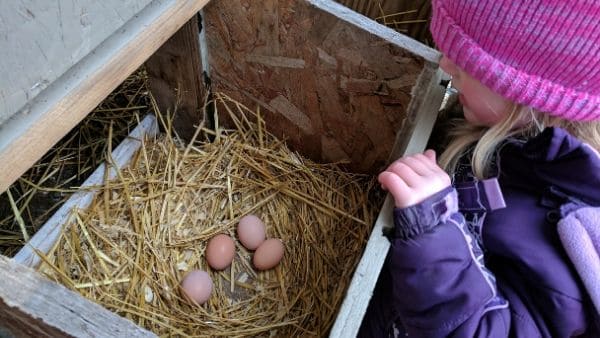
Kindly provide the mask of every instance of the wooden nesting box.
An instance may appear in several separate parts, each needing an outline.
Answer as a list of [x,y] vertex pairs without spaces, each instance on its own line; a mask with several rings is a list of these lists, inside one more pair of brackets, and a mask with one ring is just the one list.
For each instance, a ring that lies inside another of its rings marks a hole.
[[407,142],[424,111],[435,112],[440,103],[425,96],[432,85],[434,90],[440,89],[435,80],[438,54],[433,50],[380,25],[332,1],[266,0],[259,7],[237,2],[216,1],[205,7],[203,17],[205,53],[204,68],[208,73],[213,90],[222,91],[249,106],[259,105],[271,131],[281,138],[285,138],[290,146],[317,161],[347,161],[351,171],[374,173],[381,169],[388,160],[396,139],[401,143]]
[[[0,84],[0,192],[4,190],[64,135],[128,75],[145,62],[150,77],[150,85],[163,112],[177,110],[175,128],[182,137],[189,137],[199,122],[207,118],[198,110],[205,95],[212,91],[221,91],[250,107],[259,107],[268,129],[304,155],[320,162],[346,161],[348,170],[375,174],[391,160],[403,154],[423,151],[443,97],[443,89],[439,84],[442,74],[437,65],[439,54],[433,49],[373,21],[331,0],[202,1],[159,0],[111,1],[100,4],[90,0],[73,3],[62,0],[50,5],[42,1],[32,3],[19,1],[0,4],[0,13],[14,13],[9,20],[0,20],[0,49],[5,53],[0,70],[6,80]],[[128,321],[39,276],[33,271],[18,264],[33,266],[39,263],[35,250],[47,251],[52,245],[53,228],[41,229],[13,260],[0,256],[0,269],[11,278],[0,279],[0,325],[13,334],[92,336],[152,335]],[[331,333],[331,337],[350,337],[356,335],[390,243],[382,235],[382,228],[391,224],[391,201],[389,197],[383,206]],[[228,123],[226,116],[218,116],[219,124]],[[22,48],[14,48],[15,41],[20,41]],[[201,19],[194,15],[201,9]],[[18,286],[22,292],[11,291]]]

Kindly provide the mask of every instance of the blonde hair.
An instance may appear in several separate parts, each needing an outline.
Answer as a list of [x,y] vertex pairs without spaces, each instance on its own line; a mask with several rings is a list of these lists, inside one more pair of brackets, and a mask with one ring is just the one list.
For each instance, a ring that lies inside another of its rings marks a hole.
[[507,138],[513,137],[525,140],[540,133],[547,127],[561,127],[596,150],[600,152],[600,121],[569,121],[540,112],[525,106],[513,105],[505,118],[492,127],[483,127],[470,125],[463,119],[455,121],[449,135],[451,140],[439,159],[440,165],[451,175],[455,170],[459,159],[464,155],[472,150],[470,161],[474,176],[480,179],[486,179],[491,173],[492,160],[499,145]]

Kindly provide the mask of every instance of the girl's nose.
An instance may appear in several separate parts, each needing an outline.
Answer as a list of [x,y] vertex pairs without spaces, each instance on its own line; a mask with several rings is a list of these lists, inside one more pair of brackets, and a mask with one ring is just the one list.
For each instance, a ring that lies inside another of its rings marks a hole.
[[458,66],[444,55],[443,55],[439,63],[440,68],[450,75],[450,76],[455,77],[459,74],[459,70]]

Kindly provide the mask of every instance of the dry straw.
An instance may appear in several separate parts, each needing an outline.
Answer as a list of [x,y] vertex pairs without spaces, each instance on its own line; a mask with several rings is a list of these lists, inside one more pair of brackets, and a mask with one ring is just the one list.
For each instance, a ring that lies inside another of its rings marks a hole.
[[431,37],[428,29],[431,13],[431,0],[406,0],[402,1],[392,0],[337,0],[341,3],[358,12],[371,18],[381,24],[397,31],[401,33],[406,34],[428,45],[431,45]]
[[109,130],[112,130],[113,141],[118,142],[126,137],[136,124],[137,118],[141,112],[148,110],[147,100],[146,73],[141,69],[129,77],[90,114],[60,141],[10,187],[5,194],[0,195],[0,253],[7,256],[13,256],[64,201],[73,191],[72,187],[80,185],[102,161],[107,148],[107,137]]
[[[290,337],[325,336],[333,323],[356,265],[362,253],[380,203],[370,198],[374,181],[371,177],[343,172],[335,165],[316,164],[287,149],[284,144],[266,131],[264,122],[258,114],[222,94],[215,94],[213,101],[215,109],[235,123],[236,128],[228,130],[217,127],[216,132],[199,127],[196,137],[210,140],[196,140],[184,147],[177,139],[163,135],[155,140],[147,140],[127,168],[123,168],[115,181],[105,182],[89,210],[79,212],[74,223],[65,227],[60,240],[40,267],[48,276],[162,336],[241,336]],[[255,271],[251,265],[252,254],[240,245],[235,235],[235,226],[241,217],[251,213],[256,214],[266,222],[268,236],[281,238],[285,244],[285,258],[277,268],[263,272]],[[222,272],[210,271],[203,256],[207,240],[218,233],[227,233],[236,240],[236,256],[232,266]],[[186,272],[194,269],[209,270],[215,286],[211,299],[201,307],[181,297],[179,284]]]

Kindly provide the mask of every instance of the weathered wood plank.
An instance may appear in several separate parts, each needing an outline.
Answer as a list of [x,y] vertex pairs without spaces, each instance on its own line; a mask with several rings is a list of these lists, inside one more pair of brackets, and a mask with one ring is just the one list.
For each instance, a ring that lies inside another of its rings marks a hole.
[[200,62],[198,17],[194,16],[157,51],[145,64],[148,73],[150,89],[156,99],[160,112],[165,115],[169,112],[175,114],[173,122],[174,131],[187,142],[192,138],[198,124],[206,118],[201,114],[206,91],[202,85],[202,78]]
[[[408,8],[413,9],[411,6],[417,2],[405,1],[385,1],[382,8],[378,8],[381,3],[370,1],[369,2],[377,7],[374,12],[372,9],[366,16],[357,14],[351,7],[341,5],[337,2],[328,0],[307,0],[315,6],[325,11],[332,13],[369,32],[391,42],[396,45],[400,46],[414,54],[422,57],[426,60],[432,62],[437,63],[440,56],[438,51],[423,44],[413,39],[406,35],[399,34],[394,30],[384,25],[377,23],[372,19],[378,16],[375,11],[382,9],[384,13],[390,14],[398,12],[400,8]],[[427,5],[419,5],[419,7],[427,7]],[[425,0],[422,3],[429,1]]]
[[[268,123],[267,128],[278,137],[286,139],[290,147],[319,162],[347,161],[349,170],[357,172],[377,172],[385,164],[401,127],[405,122],[413,95],[412,91],[423,71],[425,62],[437,62],[439,55],[436,51],[375,22],[333,1],[327,0],[296,1],[292,0],[267,0],[258,4],[227,1],[212,1],[203,11],[206,35],[206,47],[212,87],[251,107],[259,106]],[[220,116],[220,121],[226,121],[226,116]]]
[[118,30],[129,20],[151,2],[151,0],[106,0],[102,1],[86,0],[73,1],[69,0],[46,1],[42,0],[16,0],[12,1],[0,1],[0,51],[3,51],[0,62],[0,125],[38,94],[88,54],[99,44]]
[[[389,163],[402,156],[409,155],[423,151],[430,137],[434,125],[441,107],[445,92],[445,88],[441,83],[447,76],[439,67],[437,63],[426,63],[424,67],[422,77],[414,89],[413,95],[413,99],[409,108],[410,113],[405,124],[398,134],[398,137],[390,154],[388,162]],[[401,135],[410,135],[410,137],[404,137]]]
[[[103,163],[90,175],[82,185],[83,189],[89,188],[89,190],[82,190],[72,195],[48,220],[13,258],[18,263],[31,267],[37,267],[41,260],[36,250],[42,253],[47,254],[55,244],[61,234],[63,226],[69,223],[70,218],[73,216],[73,211],[77,209],[84,210],[90,205],[97,192],[90,187],[100,186],[104,180],[107,165]],[[121,142],[114,150],[111,155],[112,159],[117,167],[111,167],[107,176],[108,180],[116,178],[117,170],[119,170],[128,164],[134,154],[139,148],[144,137],[150,137],[155,136],[158,132],[158,124],[154,116],[148,114],[140,123],[129,135],[126,139]]]
[[88,300],[74,292],[41,276],[35,271],[0,255],[0,311],[0,326],[16,337],[156,337],[152,333],[119,316],[95,303]]
[[22,110],[0,126],[0,192],[2,192],[84,117],[119,84],[151,55],[174,33],[206,4],[209,0],[154,0],[119,29],[39,94],[28,102]]
[[381,1],[365,0],[336,0],[339,2],[358,12],[363,14],[373,19],[380,18],[378,21],[387,26],[398,30],[420,41],[430,41],[431,37],[429,29],[428,21],[431,15],[431,0],[407,0],[403,1],[385,0]]

